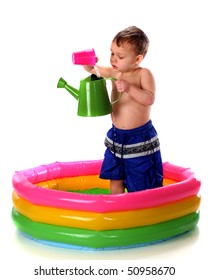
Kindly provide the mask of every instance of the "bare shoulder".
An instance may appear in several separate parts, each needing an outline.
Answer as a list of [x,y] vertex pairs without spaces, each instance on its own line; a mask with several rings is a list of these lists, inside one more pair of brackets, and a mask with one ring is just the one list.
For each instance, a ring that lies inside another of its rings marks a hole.
[[140,72],[139,70],[141,76],[146,76],[149,77],[147,76],[151,77],[152,76],[153,78],[153,75],[151,71],[147,68],[140,68]]
[[153,75],[151,71],[150,70],[146,68],[142,68],[140,72],[140,78],[141,88],[148,90],[150,92],[155,93],[156,88],[155,84],[155,80]]
[[141,82],[145,82],[154,83],[155,81],[154,82],[154,77],[151,71],[147,68],[141,68],[140,73],[140,78]]

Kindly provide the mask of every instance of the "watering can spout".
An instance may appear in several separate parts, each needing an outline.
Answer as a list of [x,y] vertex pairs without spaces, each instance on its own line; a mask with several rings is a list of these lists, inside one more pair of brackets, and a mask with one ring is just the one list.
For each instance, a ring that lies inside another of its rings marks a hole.
[[67,83],[63,78],[60,78],[57,85],[57,88],[64,88],[74,97],[78,100],[79,98],[79,90],[77,90],[77,89],[73,87],[68,84]]

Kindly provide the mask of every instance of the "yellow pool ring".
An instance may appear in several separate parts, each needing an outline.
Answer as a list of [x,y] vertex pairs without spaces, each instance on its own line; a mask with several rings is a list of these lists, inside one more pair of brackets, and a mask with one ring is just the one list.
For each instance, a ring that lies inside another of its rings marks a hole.
[[22,198],[14,191],[13,194],[13,203],[16,210],[23,215],[35,222],[70,227],[94,230],[100,231],[101,230],[118,229],[131,228],[155,224],[184,216],[197,211],[200,205],[200,197],[196,196],[192,196],[175,202],[166,204],[151,208],[134,210],[130,211],[110,212],[103,213],[80,211],[71,210],[35,205]]
[[89,176],[84,176],[70,177],[60,178],[49,180],[35,184],[38,186],[45,188],[57,190],[62,191],[71,191],[69,190],[78,191],[82,191],[96,188],[101,189],[109,189],[110,183],[109,185],[109,180],[103,180],[99,178],[99,175],[87,175]]

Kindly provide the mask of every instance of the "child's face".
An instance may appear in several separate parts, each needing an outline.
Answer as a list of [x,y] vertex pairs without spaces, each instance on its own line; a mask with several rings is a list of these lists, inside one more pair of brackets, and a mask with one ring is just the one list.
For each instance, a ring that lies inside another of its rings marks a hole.
[[111,53],[110,62],[113,68],[116,70],[120,72],[127,72],[133,70],[138,67],[138,57],[136,54],[132,45],[128,43],[123,43],[119,48],[116,43],[113,41],[111,45]]

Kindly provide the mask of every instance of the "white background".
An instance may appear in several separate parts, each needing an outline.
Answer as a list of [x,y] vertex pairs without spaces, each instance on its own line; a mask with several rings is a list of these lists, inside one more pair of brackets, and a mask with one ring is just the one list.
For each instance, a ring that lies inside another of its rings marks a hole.
[[[49,266],[61,260],[66,264],[84,260],[103,260],[101,264],[108,260],[125,260],[125,265],[130,265],[132,260],[137,260],[137,266],[142,262],[147,265],[153,261],[163,263],[168,261],[169,265],[179,265],[184,276],[198,275],[203,269],[203,252],[206,256],[208,247],[207,234],[207,159],[208,155],[207,140],[207,61],[207,23],[206,1],[200,0],[168,1],[164,0],[128,1],[117,0],[109,1],[80,0],[72,1],[61,0],[41,1],[8,0],[0,3],[0,24],[1,32],[0,55],[0,179],[0,254],[4,261],[4,269],[0,274],[15,275],[19,279],[33,279],[33,268],[46,262]],[[94,118],[83,118],[76,115],[77,101],[63,89],[57,89],[58,78],[63,77],[71,85],[78,88],[80,79],[88,75],[81,66],[73,65],[71,59],[71,52],[92,48],[96,51],[101,63],[109,64],[111,40],[118,31],[130,25],[136,25],[145,31],[151,41],[149,51],[141,66],[150,68],[155,77],[157,88],[156,101],[152,109],[152,119],[160,138],[163,160],[185,167],[191,167],[202,181],[201,191],[202,195],[201,216],[197,229],[185,236],[157,245],[134,249],[106,252],[90,252],[48,247],[24,238],[16,229],[10,217],[11,210],[12,178],[14,172],[57,161],[91,160],[103,158],[104,148],[103,141],[106,131],[111,125],[110,116]]]

